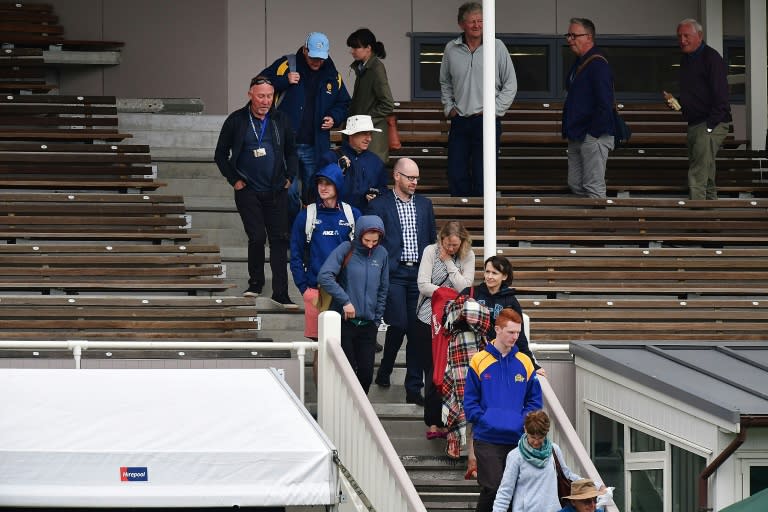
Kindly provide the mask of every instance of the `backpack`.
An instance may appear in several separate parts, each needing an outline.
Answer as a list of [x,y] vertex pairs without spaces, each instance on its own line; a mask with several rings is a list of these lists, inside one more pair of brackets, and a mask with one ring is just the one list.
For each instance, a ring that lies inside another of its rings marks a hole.
[[[304,248],[304,256],[303,260],[305,269],[309,267],[309,247],[312,235],[315,228],[315,223],[317,216],[317,203],[310,203],[306,208],[306,214],[305,228],[306,242]],[[354,239],[355,233],[355,222],[351,206],[344,202],[340,202],[343,212],[350,227],[349,238],[351,243]]]

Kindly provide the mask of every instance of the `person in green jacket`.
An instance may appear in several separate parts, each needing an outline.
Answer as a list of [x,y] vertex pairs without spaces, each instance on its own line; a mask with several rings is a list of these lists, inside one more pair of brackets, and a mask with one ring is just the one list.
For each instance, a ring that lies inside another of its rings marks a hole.
[[375,154],[387,165],[389,156],[389,133],[386,118],[394,111],[394,104],[384,64],[381,60],[387,56],[383,43],[377,41],[374,34],[367,28],[359,28],[348,37],[346,42],[354,61],[350,66],[356,75],[352,99],[349,108],[349,116],[360,115],[368,115],[372,117],[374,127],[382,131],[373,133],[373,137],[368,149]]

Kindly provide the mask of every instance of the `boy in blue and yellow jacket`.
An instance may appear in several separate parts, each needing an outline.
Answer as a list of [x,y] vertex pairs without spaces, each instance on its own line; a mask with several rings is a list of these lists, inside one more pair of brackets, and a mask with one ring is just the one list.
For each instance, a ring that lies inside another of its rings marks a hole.
[[472,424],[475,455],[477,459],[478,482],[481,487],[477,510],[491,510],[504,470],[507,454],[516,447],[524,429],[524,421],[527,414],[542,408],[542,393],[534,365],[530,358],[518,350],[515,344],[522,328],[522,317],[514,309],[505,308],[498,315],[495,326],[496,338],[487,345],[485,349],[475,354],[471,360],[467,375],[464,393],[464,409],[467,420]]

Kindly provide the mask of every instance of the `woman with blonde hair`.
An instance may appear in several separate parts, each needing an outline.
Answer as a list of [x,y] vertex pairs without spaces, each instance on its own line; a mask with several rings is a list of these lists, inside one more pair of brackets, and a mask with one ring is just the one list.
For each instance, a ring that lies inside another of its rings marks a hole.
[[[449,221],[441,229],[436,243],[426,247],[423,252],[417,280],[420,296],[417,304],[418,332],[417,344],[420,348],[425,376],[425,398],[424,421],[429,428],[426,433],[426,439],[445,438],[447,434],[441,418],[441,394],[433,379],[434,367],[433,362],[438,354],[433,353],[433,334],[442,323],[442,310],[446,300],[441,299],[439,304],[433,302],[433,296],[440,287],[452,290],[454,298],[458,291],[472,283],[474,276],[474,265],[475,255],[471,247],[472,243],[471,236],[463,225],[457,221]],[[442,382],[442,368],[438,373]],[[442,351],[448,350],[444,345]]]

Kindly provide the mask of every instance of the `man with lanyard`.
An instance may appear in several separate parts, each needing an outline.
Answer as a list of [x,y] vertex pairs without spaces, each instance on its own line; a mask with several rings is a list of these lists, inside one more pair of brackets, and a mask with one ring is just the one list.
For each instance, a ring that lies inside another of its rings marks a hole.
[[412,159],[404,158],[398,160],[393,169],[394,185],[392,193],[384,192],[368,204],[368,214],[377,215],[383,220],[386,234],[382,243],[389,255],[389,288],[384,317],[385,322],[388,326],[382,360],[375,381],[381,387],[389,387],[396,356],[407,333],[406,360],[407,371],[405,380],[406,402],[423,406],[425,401],[420,391],[424,385],[423,350],[427,347],[418,347],[417,342],[417,304],[419,292],[417,282],[419,262],[425,248],[436,241],[436,226],[432,202],[428,198],[415,194],[419,176],[419,168]]
[[[450,121],[448,148],[448,171],[449,189],[452,196],[483,196],[483,29],[482,4],[475,2],[467,2],[458,8],[458,22],[464,34],[446,44],[440,70],[441,99],[445,115]],[[495,99],[496,147],[498,151],[501,133],[501,119],[513,101],[517,91],[517,82],[514,67],[507,49],[502,40],[491,38],[488,44],[495,45]]]
[[248,238],[248,259],[249,285],[243,295],[247,297],[258,297],[262,292],[265,282],[264,266],[265,258],[265,246],[268,236],[270,247],[270,263],[272,274],[272,303],[291,309],[298,308],[288,297],[287,260],[288,238],[287,190],[295,176],[298,166],[293,135],[287,115],[271,110],[275,90],[268,78],[257,76],[251,80],[248,92],[249,103],[229,115],[222,126],[215,152],[215,161],[221,173],[234,188],[235,202]]
[[304,44],[296,53],[280,57],[261,73],[273,82],[277,95],[275,103],[277,110],[287,114],[294,129],[299,165],[299,180],[294,182],[289,191],[289,206],[291,218],[295,217],[303,204],[308,204],[314,183],[312,178],[322,155],[330,149],[330,130],[345,121],[350,101],[350,96],[329,54],[330,45],[326,35],[319,32],[311,32]]

